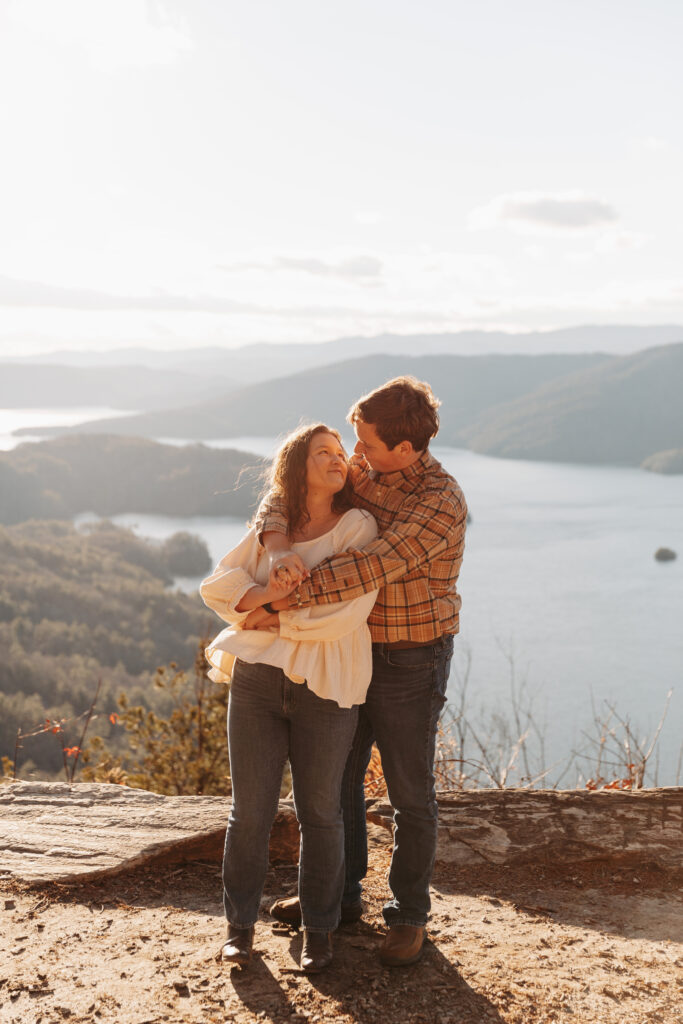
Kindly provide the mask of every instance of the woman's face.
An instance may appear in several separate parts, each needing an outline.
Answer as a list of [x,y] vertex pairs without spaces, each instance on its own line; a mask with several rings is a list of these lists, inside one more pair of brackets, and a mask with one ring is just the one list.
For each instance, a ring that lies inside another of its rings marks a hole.
[[334,494],[340,491],[344,486],[348,472],[347,457],[342,445],[334,435],[327,433],[319,433],[314,435],[309,443],[307,462],[307,490],[323,491],[330,494]]

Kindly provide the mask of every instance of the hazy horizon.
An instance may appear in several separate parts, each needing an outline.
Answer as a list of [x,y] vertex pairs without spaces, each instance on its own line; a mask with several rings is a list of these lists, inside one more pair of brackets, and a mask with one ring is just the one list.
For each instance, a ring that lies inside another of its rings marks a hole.
[[683,291],[677,218],[683,166],[683,125],[681,120],[683,7],[663,0],[647,18],[636,0],[565,3],[435,0],[425,7],[379,0],[320,6],[311,0],[236,6],[214,0],[94,3],[89,0],[13,0],[0,6],[0,83],[13,102],[3,111],[3,230],[0,242],[0,356],[67,350],[92,351],[142,346],[157,349],[330,341],[337,338],[482,329],[521,332],[588,324],[683,324]]
[[[390,337],[398,342],[418,337],[426,341],[426,347],[419,352],[448,351],[437,343],[446,338],[453,338],[456,344],[449,350],[458,355],[525,354],[559,354],[573,352],[603,351],[607,354],[626,355],[651,347],[683,341],[683,324],[569,324],[562,328],[505,331],[500,328],[481,328],[449,332],[386,332],[364,335],[326,338],[313,342],[304,339],[288,341],[241,341],[191,345],[181,340],[174,344],[154,340],[117,346],[112,344],[73,346],[59,344],[29,352],[20,346],[14,351],[0,351],[0,362],[39,362],[44,357],[47,364],[51,358],[70,357],[69,361],[76,365],[80,356],[84,363],[97,362],[98,357],[111,357],[110,362],[119,362],[129,353],[135,354],[172,355],[195,351],[235,352],[260,346],[333,346],[337,344],[367,342],[369,352],[379,351],[378,341]],[[671,335],[649,340],[648,332]],[[342,348],[337,358],[344,359],[345,355]],[[552,343],[548,346],[543,345],[544,338]],[[583,332],[586,336],[585,341],[580,337]],[[573,344],[568,344],[570,336]]]

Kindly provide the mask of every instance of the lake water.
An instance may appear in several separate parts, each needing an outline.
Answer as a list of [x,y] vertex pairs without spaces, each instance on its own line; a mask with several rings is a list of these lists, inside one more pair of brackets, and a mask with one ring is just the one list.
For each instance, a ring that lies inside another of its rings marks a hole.
[[20,429],[52,426],[65,427],[79,424],[104,417],[132,415],[130,410],[119,410],[100,407],[87,407],[28,409],[0,409],[0,450],[9,450],[24,442],[34,440],[45,440],[40,436],[15,436],[13,432]]
[[[668,477],[632,469],[577,466],[503,460],[436,445],[433,452],[462,485],[472,514],[460,583],[463,602],[461,625],[449,690],[453,699],[470,657],[468,708],[482,730],[491,713],[509,714],[511,663],[517,684],[534,696],[534,715],[546,737],[546,763],[562,760],[576,747],[586,747],[585,731],[595,737],[592,706],[600,716],[606,715],[605,702],[613,703],[622,719],[628,718],[638,740],[652,734],[660,718],[669,689],[674,689],[658,747],[659,763],[652,759],[650,781],[657,769],[660,784],[675,783],[683,737],[683,476]],[[186,519],[130,514],[114,519],[158,540],[183,529],[205,538],[214,561],[237,542],[245,529],[242,521],[201,517]],[[240,438],[218,443],[263,455],[271,454],[274,442],[268,438]],[[675,562],[659,563],[652,557],[659,546],[672,547],[680,556]],[[189,590],[199,582],[183,580],[178,584]],[[565,785],[575,784],[576,768],[566,778]],[[580,762],[587,774],[593,774],[588,762]]]

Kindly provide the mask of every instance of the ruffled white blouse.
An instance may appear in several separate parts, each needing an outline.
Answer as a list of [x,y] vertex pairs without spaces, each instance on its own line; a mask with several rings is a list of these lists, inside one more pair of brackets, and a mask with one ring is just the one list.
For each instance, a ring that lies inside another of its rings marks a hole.
[[[208,675],[216,682],[229,682],[235,656],[248,663],[265,663],[282,669],[293,682],[301,684],[305,681],[313,692],[346,708],[364,702],[372,672],[371,638],[366,621],[377,597],[376,590],[352,600],[279,612],[280,630],[243,630],[242,625],[249,613],[236,611],[236,605],[254,584],[266,585],[268,578],[268,557],[252,528],[239,544],[222,559],[212,574],[201,583],[200,592],[205,603],[229,624],[206,649],[207,659],[212,667]],[[312,540],[292,543],[292,547],[309,569],[335,553],[365,546],[377,536],[377,525],[371,514],[358,508],[344,513],[333,529]]]

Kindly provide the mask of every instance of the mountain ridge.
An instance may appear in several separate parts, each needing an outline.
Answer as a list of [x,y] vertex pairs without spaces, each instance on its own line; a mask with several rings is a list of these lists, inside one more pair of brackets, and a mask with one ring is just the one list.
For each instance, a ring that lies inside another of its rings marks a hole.
[[[533,389],[547,379],[612,358],[599,355],[551,356],[471,356],[429,355],[409,358],[398,356],[373,355],[306,370],[292,376],[272,379],[250,385],[214,400],[147,414],[91,421],[84,427],[44,428],[43,433],[65,434],[82,432],[119,434],[206,440],[248,435],[257,436],[278,435],[296,427],[301,420],[331,420],[334,425],[342,426],[353,399],[393,377],[408,373],[431,381],[442,401],[440,438],[447,443],[458,443],[461,429],[484,409]],[[30,427],[16,433],[39,433]]]
[[224,373],[237,380],[247,383],[261,380],[264,366],[268,366],[273,376],[286,376],[314,366],[330,364],[339,360],[377,354],[407,356],[418,354],[486,355],[497,354],[574,354],[601,352],[610,355],[623,355],[650,347],[683,341],[683,325],[593,325],[589,324],[546,331],[512,332],[480,329],[449,332],[383,333],[367,336],[351,335],[319,342],[287,343],[256,342],[230,348],[219,346],[170,350],[156,350],[139,346],[95,352],[78,352],[66,350],[38,356],[16,357],[6,362],[25,364],[45,362],[65,362],[75,366],[135,364],[155,368],[214,374]]

